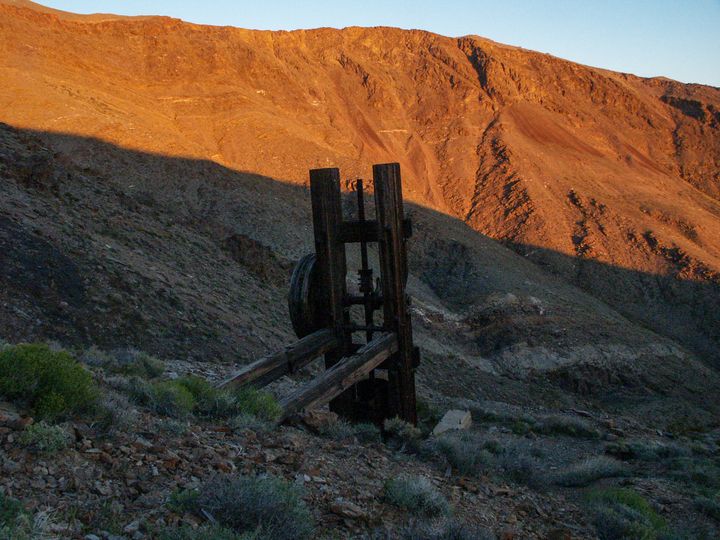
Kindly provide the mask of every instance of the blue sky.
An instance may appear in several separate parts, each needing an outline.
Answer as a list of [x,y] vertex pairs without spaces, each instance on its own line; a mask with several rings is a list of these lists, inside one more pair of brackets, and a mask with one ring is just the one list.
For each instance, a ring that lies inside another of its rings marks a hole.
[[437,0],[367,0],[355,2],[322,0],[305,2],[288,0],[101,0],[40,0],[44,5],[79,13],[105,12],[129,15],[148,14],[167,15],[198,23],[261,29],[286,29],[382,25],[424,29],[450,36],[476,34],[504,43],[548,53],[585,64],[647,76],[665,76],[686,82],[695,82],[720,86],[720,0]]

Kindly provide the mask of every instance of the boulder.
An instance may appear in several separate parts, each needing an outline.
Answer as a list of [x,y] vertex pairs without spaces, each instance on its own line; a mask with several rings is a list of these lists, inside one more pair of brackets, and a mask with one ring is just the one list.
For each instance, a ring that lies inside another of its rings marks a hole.
[[455,410],[448,410],[440,421],[435,427],[432,432],[432,435],[438,435],[451,430],[462,430],[467,429],[471,426],[472,420],[471,414],[469,411]]

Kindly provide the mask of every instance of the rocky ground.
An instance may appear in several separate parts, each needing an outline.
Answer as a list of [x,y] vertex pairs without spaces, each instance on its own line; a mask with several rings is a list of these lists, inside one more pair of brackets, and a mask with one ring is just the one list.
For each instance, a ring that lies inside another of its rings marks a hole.
[[[48,445],[48,436],[22,437],[34,424],[27,411],[7,403],[0,403],[1,494],[21,500],[48,538],[156,538],[162,531],[204,526],[213,516],[178,510],[172,500],[182,490],[199,488],[216,476],[269,474],[299,487],[316,523],[316,535],[325,538],[431,538],[411,535],[412,528],[443,521],[437,516],[417,515],[412,508],[399,508],[385,496],[386,481],[405,475],[426,479],[450,503],[453,523],[463,525],[468,538],[615,538],[611,520],[604,521],[592,496],[618,486],[641,496],[664,524],[642,538],[712,538],[719,533],[717,492],[720,488],[720,432],[672,432],[655,429],[634,419],[576,409],[554,410],[538,407],[519,407],[493,401],[447,400],[443,404],[421,401],[422,435],[385,439],[338,422],[331,413],[320,411],[290,425],[275,427],[268,423],[204,418],[193,415],[162,415],[136,403],[127,391],[127,377],[108,372],[106,368],[89,367],[102,390],[102,402],[112,410],[111,420],[88,414],[59,424],[62,444]],[[474,423],[469,431],[429,437],[426,431],[449,406],[470,410]],[[171,379],[186,374],[187,365],[169,363],[160,377]],[[715,506],[703,507],[703,501],[715,501]]]

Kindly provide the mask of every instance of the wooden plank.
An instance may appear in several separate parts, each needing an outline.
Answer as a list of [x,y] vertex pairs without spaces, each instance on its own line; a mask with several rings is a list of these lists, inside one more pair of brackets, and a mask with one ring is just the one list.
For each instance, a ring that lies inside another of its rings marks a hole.
[[244,367],[231,377],[218,385],[219,388],[230,388],[250,384],[257,387],[262,387],[284,375],[297,371],[319,356],[337,347],[338,341],[334,332],[330,330],[324,329],[307,336],[292,345],[277,353],[262,358]]
[[[349,220],[343,222],[341,227],[340,240],[345,243],[374,242],[378,242],[378,224],[376,220],[367,220],[363,222],[355,220]],[[412,235],[412,225],[408,218],[403,221],[403,234],[404,238],[410,238]]]
[[370,342],[359,349],[355,355],[343,359],[322,374],[306,386],[295,392],[282,401],[283,414],[281,420],[286,419],[302,411],[327,403],[364,378],[374,369],[399,349],[396,336],[391,333],[382,333]]
[[383,309],[385,331],[397,332],[398,344],[398,354],[389,360],[389,391],[390,415],[395,415],[413,424],[417,423],[413,355],[412,328],[405,289],[407,272],[406,240],[403,231],[404,213],[402,196],[400,167],[398,163],[373,165],[376,212],[378,224],[378,241],[383,287]]
[[[315,245],[318,266],[320,291],[319,300],[327,311],[331,329],[334,331],[339,343],[337,348],[325,354],[325,367],[330,368],[342,358],[350,355],[352,346],[351,335],[345,328],[349,320],[349,309],[343,304],[346,293],[346,258],[345,245],[340,238],[342,222],[342,207],[339,170],[335,168],[310,170],[310,181]],[[333,411],[343,415],[351,409],[353,396],[348,393],[337,398],[330,406]]]
[[346,291],[346,264],[345,247],[339,238],[342,221],[342,211],[339,170],[335,168],[310,170],[310,180],[315,246],[319,279],[319,302],[327,309],[332,326],[339,338],[343,336],[343,322],[346,310],[343,301]]

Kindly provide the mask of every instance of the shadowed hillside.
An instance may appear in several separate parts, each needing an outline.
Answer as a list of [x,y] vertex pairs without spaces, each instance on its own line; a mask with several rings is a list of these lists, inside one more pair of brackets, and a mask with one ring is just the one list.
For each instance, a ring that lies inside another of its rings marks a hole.
[[[0,229],[0,276],[4,285],[0,295],[0,334],[11,341],[49,339],[80,346],[134,347],[168,359],[220,363],[209,371],[217,375],[293,341],[286,301],[289,273],[296,259],[313,249],[309,196],[307,189],[249,173],[236,172],[209,161],[161,156],[124,149],[98,140],[68,135],[23,131],[4,126],[0,130],[0,169],[3,178]],[[569,390],[577,399],[618,404],[616,392],[657,397],[676,408],[678,398],[713,409],[718,404],[703,392],[718,378],[676,342],[646,329],[627,302],[628,319],[607,304],[539,268],[527,259],[560,258],[560,264],[573,268],[579,262],[550,251],[523,257],[474,231],[458,220],[413,203],[406,208],[415,225],[409,253],[415,325],[424,358],[421,377],[431,395],[505,400],[524,404],[557,398],[559,390]],[[599,284],[612,281],[649,291],[645,305],[664,304],[656,295],[668,286],[664,278],[585,261],[576,277],[596,276],[597,296],[608,295]],[[697,338],[718,328],[696,328],[685,304],[676,300],[666,316],[655,321],[670,338],[677,331]],[[673,280],[676,298],[699,298],[709,311],[719,295],[715,285]],[[650,408],[662,418],[666,410],[651,398],[636,414]],[[359,266],[358,254],[350,250],[350,267]],[[523,389],[530,385],[539,391],[530,398]],[[351,219],[352,199],[346,209]]]

